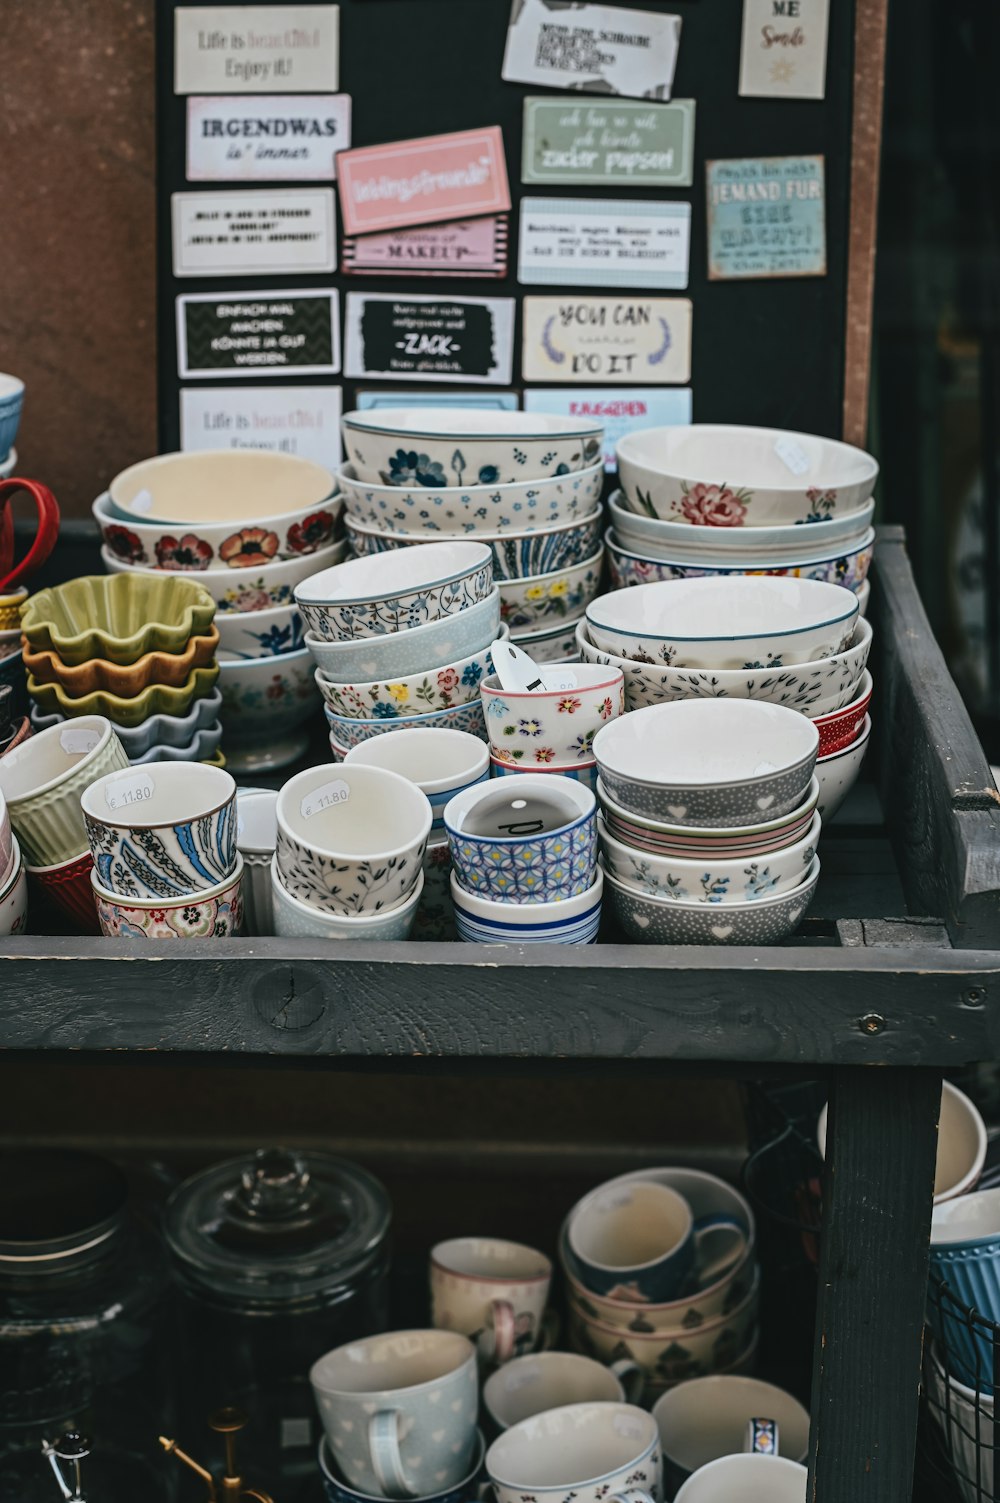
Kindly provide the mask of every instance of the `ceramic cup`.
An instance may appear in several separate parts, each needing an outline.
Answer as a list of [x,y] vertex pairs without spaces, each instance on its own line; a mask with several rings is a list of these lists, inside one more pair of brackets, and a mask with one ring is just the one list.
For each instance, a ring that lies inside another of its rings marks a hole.
[[68,861],[47,866],[25,867],[32,892],[58,909],[74,931],[86,934],[97,934],[101,932],[92,881],[93,861],[89,848],[79,856]]
[[128,760],[110,722],[102,716],[83,716],[64,724],[59,724],[30,737],[0,757],[0,789],[5,797],[12,826],[18,838],[26,864],[46,867],[79,857],[87,842],[80,796],[93,781],[112,770],[128,768]]
[[22,862],[16,838],[13,843],[14,858],[10,873],[0,892],[0,936],[7,936],[25,932],[26,928],[28,907],[28,887],[26,869]]
[[243,901],[244,933],[255,936],[274,934],[271,874],[271,865],[277,838],[276,811],[277,791],[263,788],[237,788],[237,846],[244,860]]
[[752,1454],[722,1457],[698,1469],[684,1484],[676,1496],[675,1503],[749,1503],[806,1503],[807,1468],[799,1463],[779,1457]]
[[332,1456],[350,1485],[367,1493],[395,1499],[418,1498],[446,1489],[468,1476],[477,1439],[477,1367],[474,1346],[460,1333],[438,1330],[412,1330],[373,1336],[334,1349],[312,1365],[310,1380]]
[[489,750],[479,737],[463,731],[440,727],[424,729],[413,728],[391,731],[350,748],[343,760],[349,764],[381,767],[406,777],[425,793],[431,804],[433,816],[432,831],[444,831],[443,809],[455,795],[471,785],[485,781],[489,776]]
[[613,1401],[570,1405],[544,1412],[510,1427],[488,1449],[485,1466],[498,1503],[523,1503],[526,1495],[538,1503],[564,1503],[571,1494],[574,1503],[606,1503],[625,1494],[661,1496],[661,1470],[659,1436],[653,1416],[634,1406]]
[[484,1384],[482,1396],[485,1409],[496,1428],[502,1430],[540,1413],[573,1404],[595,1402],[639,1402],[644,1384],[644,1375],[637,1364],[627,1360],[607,1366],[576,1353],[549,1351],[518,1358],[494,1372]]
[[742,1225],[733,1217],[711,1216],[696,1222],[689,1206],[680,1194],[664,1185],[649,1181],[617,1183],[599,1187],[576,1205],[568,1225],[568,1241],[584,1284],[596,1294],[641,1304],[666,1302],[684,1294],[693,1285],[714,1281],[742,1257],[746,1249],[746,1234]]
[[[770,1447],[768,1454],[783,1454],[801,1463],[806,1460],[810,1421],[808,1412],[792,1395],[775,1386],[753,1378],[715,1374],[679,1384],[662,1395],[652,1409],[662,1441],[665,1491],[669,1498],[699,1468],[723,1456]],[[762,1417],[767,1417],[768,1431]]]
[[1000,1322],[1000,1189],[989,1189],[970,1193],[935,1205],[932,1217],[930,1259],[932,1277],[945,1282],[956,1303],[932,1300],[927,1316],[942,1350],[946,1353],[948,1368],[957,1378],[984,1393],[993,1394],[994,1355],[990,1329],[985,1323],[969,1323],[963,1313],[971,1307],[987,1322]]
[[481,692],[488,735],[496,756],[525,768],[552,763],[570,765],[591,760],[593,739],[602,726],[625,712],[623,671],[595,663],[544,667],[538,673],[545,683],[555,682],[558,687],[514,692],[504,690],[495,673],[482,681]]
[[328,764],[308,769],[290,778],[280,790],[276,804],[277,834],[276,863],[282,886],[296,900],[330,913],[344,915],[369,914],[398,907],[411,895],[421,873],[423,856],[432,821],[432,809],[425,794],[404,777],[379,767]]
[[[319,1461],[327,1503],[382,1503],[381,1497],[362,1493],[347,1484],[332,1459],[325,1436],[319,1446]],[[481,1431],[477,1431],[477,1435],[473,1458],[468,1475],[458,1483],[443,1490],[439,1487],[433,1492],[422,1497],[415,1503],[468,1503],[476,1494],[476,1489],[482,1473],[486,1447]]]
[[110,893],[100,885],[96,871],[92,871],[91,878],[101,932],[107,936],[152,940],[205,938],[222,939],[238,935],[242,925],[242,891],[243,859],[237,851],[234,871],[212,887],[179,897],[133,898]]
[[81,804],[99,883],[107,891],[119,897],[173,899],[211,889],[234,873],[237,855],[235,781],[227,771],[193,762],[153,762],[96,779],[83,793]]
[[543,1318],[551,1284],[552,1264],[545,1255],[517,1242],[477,1237],[464,1237],[441,1242],[432,1249],[430,1263],[432,1318],[435,1327],[457,1331],[476,1341],[480,1354],[487,1360],[502,1364],[533,1350],[543,1338]]
[[595,795],[584,785],[574,780],[525,774],[524,778],[486,782],[464,791],[449,802],[444,813],[456,879],[466,891],[497,902],[514,903],[550,902],[573,898],[589,890],[595,879],[597,852]]

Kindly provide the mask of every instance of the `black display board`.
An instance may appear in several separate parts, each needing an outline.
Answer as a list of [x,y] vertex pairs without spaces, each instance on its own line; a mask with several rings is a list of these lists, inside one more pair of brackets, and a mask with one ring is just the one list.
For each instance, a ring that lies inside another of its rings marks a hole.
[[[826,95],[822,101],[738,97],[742,0],[633,0],[640,8],[681,15],[683,23],[673,96],[697,101],[693,187],[676,189],[523,186],[520,180],[523,97],[550,91],[503,82],[500,75],[511,0],[340,0],[340,91],[352,96],[354,147],[498,123],[503,128],[512,196],[510,263],[506,279],[413,279],[336,274],[178,281],[171,273],[170,194],[192,186],[220,190],[240,184],[191,185],[185,180],[185,97],[173,94],[173,0],[157,0],[159,428],[161,450],[179,448],[179,430],[175,298],[182,293],[279,287],[337,286],[343,290],[518,297],[513,385],[520,388],[520,300],[526,295],[553,295],[559,288],[519,285],[516,280],[517,203],[523,196],[687,199],[693,204],[690,287],[664,296],[689,296],[693,303],[692,379],[694,419],[762,424],[838,436],[842,425],[852,124],[854,0],[831,0]],[[720,283],[707,278],[705,162],[715,158],[824,154],[826,167],[827,275]],[[343,384],[343,410],[353,407],[355,387],[401,384],[309,376],[308,384]],[[574,287],[571,293],[609,295],[609,288]],[[585,100],[587,96],[551,91],[554,97]]]

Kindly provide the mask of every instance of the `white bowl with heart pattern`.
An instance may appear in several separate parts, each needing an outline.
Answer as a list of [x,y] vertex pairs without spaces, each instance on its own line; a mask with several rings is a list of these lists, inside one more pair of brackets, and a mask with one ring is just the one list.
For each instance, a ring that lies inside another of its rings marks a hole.
[[614,801],[598,777],[595,790],[605,823],[610,833],[623,845],[655,855],[694,860],[743,857],[752,858],[762,857],[791,845],[806,833],[817,807],[820,790],[818,778],[814,774],[803,802],[795,809],[776,819],[748,826],[714,828],[672,825],[649,819],[624,809]]
[[722,944],[756,946],[777,944],[794,932],[804,917],[814,895],[820,872],[820,862],[816,857],[799,887],[781,893],[723,907],[707,905],[700,902],[679,902],[636,891],[605,871],[605,887],[611,911],[627,939],[631,942],[678,945],[709,945]]
[[486,544],[462,540],[428,544],[352,560],[306,578],[295,588],[295,599],[310,632],[331,641],[348,641],[402,631],[462,612],[486,598],[493,588],[492,552]]
[[551,414],[424,407],[403,407],[347,412],[342,419],[343,449],[359,480],[389,486],[420,486],[430,489],[441,486],[494,485],[561,475],[592,467],[603,455],[603,427],[596,421]]

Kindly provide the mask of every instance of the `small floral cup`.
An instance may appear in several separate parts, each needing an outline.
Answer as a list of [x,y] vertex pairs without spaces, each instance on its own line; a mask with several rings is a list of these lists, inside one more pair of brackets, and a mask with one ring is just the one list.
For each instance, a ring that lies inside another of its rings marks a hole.
[[495,674],[483,680],[481,694],[488,735],[496,759],[527,769],[550,765],[578,765],[592,760],[592,741],[600,728],[625,712],[624,680],[622,671],[605,664],[544,665],[538,672],[548,687],[535,691],[506,692]]

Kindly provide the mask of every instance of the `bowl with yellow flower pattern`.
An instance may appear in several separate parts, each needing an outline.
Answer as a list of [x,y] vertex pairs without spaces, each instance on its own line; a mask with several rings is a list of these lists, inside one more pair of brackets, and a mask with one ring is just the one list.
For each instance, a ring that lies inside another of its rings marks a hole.
[[515,580],[504,579],[499,582],[502,618],[512,630],[532,630],[560,620],[578,618],[600,591],[604,554],[602,547],[592,557],[577,565]]
[[505,691],[496,674],[484,679],[481,692],[488,736],[495,756],[501,761],[527,769],[552,764],[576,765],[593,759],[592,744],[598,730],[625,712],[624,683],[622,671],[597,664],[582,664],[542,666],[538,671],[546,687],[537,691]]
[[[316,668],[315,679],[325,702],[337,714],[351,719],[376,718],[392,719],[455,707],[479,700],[480,686],[484,678],[494,672],[490,643],[467,657],[438,668],[388,681],[335,682],[326,678],[321,669]],[[498,633],[501,640],[509,635],[507,627],[501,623]]]

